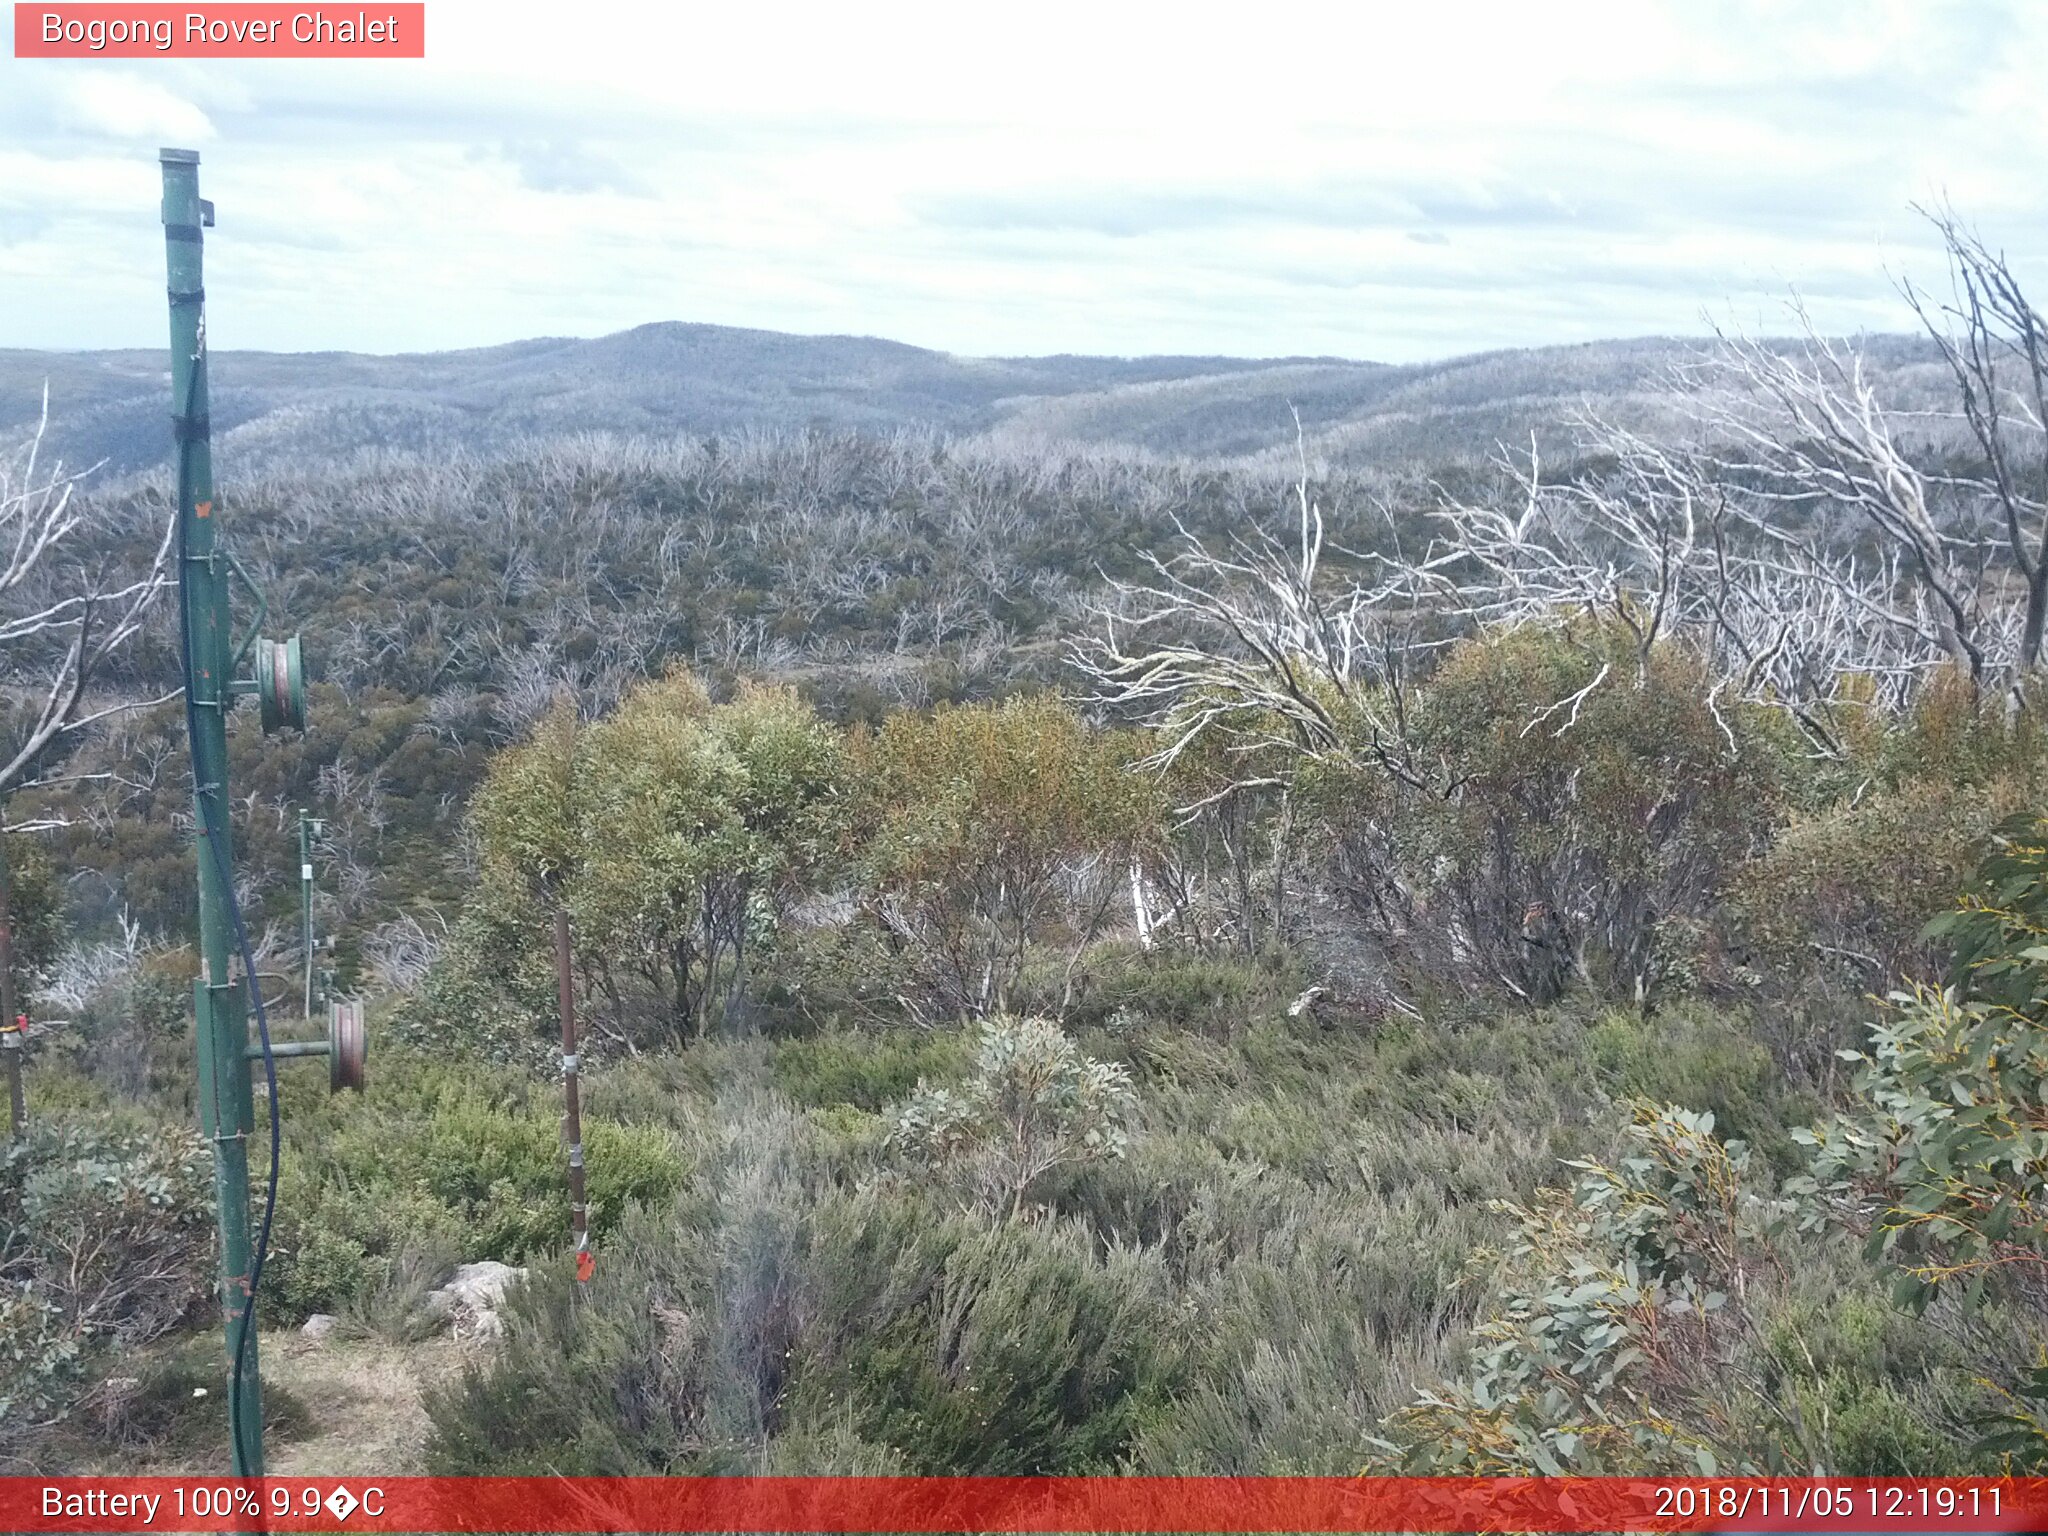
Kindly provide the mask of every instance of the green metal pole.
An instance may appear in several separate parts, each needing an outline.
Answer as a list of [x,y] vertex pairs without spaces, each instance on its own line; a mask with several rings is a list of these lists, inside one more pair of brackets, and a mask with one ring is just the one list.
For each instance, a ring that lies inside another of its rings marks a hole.
[[181,601],[192,673],[187,683],[194,722],[195,846],[198,869],[201,974],[194,985],[201,1130],[213,1145],[221,1268],[221,1296],[227,1336],[232,1467],[236,1476],[262,1475],[262,1416],[257,1341],[251,1330],[251,1246],[248,1150],[253,1114],[244,989],[229,973],[233,939],[224,878],[231,869],[226,716],[234,701],[230,676],[233,654],[227,561],[217,548],[209,438],[202,232],[213,211],[198,195],[198,155],[195,151],[166,149],[160,153],[170,312],[173,425],[182,463],[180,506]]

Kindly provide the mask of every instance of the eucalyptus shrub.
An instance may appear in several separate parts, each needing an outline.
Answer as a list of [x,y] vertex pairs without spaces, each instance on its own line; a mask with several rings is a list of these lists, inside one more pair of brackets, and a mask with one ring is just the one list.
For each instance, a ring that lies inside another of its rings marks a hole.
[[[1969,1315],[1998,1300],[2039,1326],[2048,1322],[2048,822],[2031,815],[2009,819],[1997,829],[1976,890],[1928,928],[1929,937],[1952,946],[1953,960],[1945,987],[1923,985],[1892,995],[1892,1008],[1871,1027],[1867,1049],[1854,1053],[1856,1107],[1815,1129],[1793,1133],[1813,1148],[1813,1171],[1798,1187],[1816,1202],[1808,1224],[1839,1221],[1868,1234],[1866,1252],[1891,1268],[1896,1303],[1918,1312],[1947,1299]],[[2015,1379],[1995,1384],[2009,1405],[1993,1422],[1991,1444],[2036,1466],[2048,1465],[2048,1354]]]
[[535,954],[549,951],[547,927],[558,905],[570,910],[582,976],[596,1015],[618,1038],[631,1038],[649,1018],[657,1035],[703,1035],[745,996],[751,961],[771,940],[803,877],[814,876],[839,843],[841,740],[787,689],[743,685],[732,702],[714,705],[696,680],[680,672],[634,689],[610,717],[581,726],[566,705],[547,718],[529,742],[497,758],[472,809],[486,898]]
[[2048,1311],[2048,1010],[2048,824],[2030,816],[2010,820],[1999,829],[1978,890],[1928,930],[1953,946],[1954,960],[1947,987],[1919,986],[1892,996],[1893,1008],[1871,1027],[1868,1049],[1855,1054],[1857,1107],[1799,1137],[1814,1148],[1814,1173],[1804,1187],[1829,1198],[1829,1209],[1868,1224],[1870,1253],[1897,1265],[1896,1295],[1901,1304],[1921,1308],[1943,1291],[1960,1291],[1966,1305],[1977,1305],[1992,1288],[2018,1291]]
[[2007,721],[1999,700],[1977,697],[1960,679],[1944,676],[1930,685],[1909,716],[1889,719],[1872,707],[1850,714],[1847,761],[1804,770],[1797,812],[1731,888],[1731,929],[1760,971],[1781,979],[1774,989],[1857,999],[1901,973],[1928,979],[1940,969],[1943,934],[1925,929],[1927,914],[1944,908],[1972,881],[1995,827],[2038,804],[2048,783],[2048,733],[2034,714]]
[[62,1309],[45,1295],[27,1287],[10,1286],[0,1293],[0,1444],[5,1442],[7,1428],[46,1418],[66,1405],[74,1386],[81,1347],[79,1336],[66,1326]]
[[[1634,636],[1618,623],[1582,620],[1553,629],[1520,628],[1463,641],[1401,704],[1400,774],[1384,766],[1391,751],[1366,749],[1308,765],[1301,783],[1303,805],[1326,827],[1335,882],[1373,926],[1425,949],[1424,967],[1442,978],[1501,984],[1541,1004],[1577,983],[1636,998],[1684,983],[1700,931],[1738,867],[1765,845],[1782,816],[1786,754],[1782,721],[1760,708],[1716,698],[1699,659],[1669,641],[1638,657]],[[1351,713],[1360,721],[1397,713],[1392,703]]]
[[975,1201],[988,1211],[1016,1220],[1034,1186],[1055,1168],[1123,1157],[1136,1095],[1125,1067],[1087,1058],[1054,1022],[1033,1018],[984,1022],[973,1075],[958,1090],[924,1083],[893,1111],[892,1145],[933,1167],[964,1168]]
[[0,1155],[0,1215],[11,1234],[4,1251],[9,1274],[57,1303],[70,1327],[82,1335],[112,1337],[127,1343],[146,1342],[183,1322],[207,1293],[212,1253],[213,1204],[210,1160],[199,1134],[184,1126],[135,1127],[125,1119],[101,1115],[38,1126]]
[[1532,1205],[1499,1204],[1518,1230],[1499,1263],[1502,1283],[1496,1311],[1476,1332],[1465,1374],[1393,1415],[1377,1448],[1390,1465],[1434,1474],[1543,1475],[1663,1472],[1714,1474],[1758,1408],[1744,1376],[1748,1294],[1775,1262],[1791,1208],[1754,1188],[1745,1144],[1716,1137],[1712,1115],[1638,1104],[1618,1161],[1573,1160],[1580,1177],[1570,1188],[1544,1190]]
[[67,1125],[40,1124],[0,1152],[0,1427],[61,1414],[71,1398],[79,1371],[95,1348],[150,1343],[196,1314],[210,1291],[213,1213],[209,1160],[199,1135],[184,1127],[139,1128],[129,1118],[101,1113],[74,1117]]
[[850,752],[857,797],[854,824],[864,911],[914,960],[925,1006],[939,1019],[1001,1011],[1014,1005],[1014,990],[1033,952],[1057,946],[1072,960],[1105,926],[1115,904],[1128,902],[1130,863],[1157,837],[1164,822],[1158,787],[1152,776],[1132,771],[1139,743],[1128,733],[1094,729],[1056,698],[1029,695],[994,705],[897,714],[875,732],[857,737]]

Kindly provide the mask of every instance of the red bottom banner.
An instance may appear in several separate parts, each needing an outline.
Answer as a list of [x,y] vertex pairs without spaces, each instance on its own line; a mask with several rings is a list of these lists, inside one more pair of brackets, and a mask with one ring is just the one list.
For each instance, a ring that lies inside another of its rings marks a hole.
[[2048,1478],[1986,1479],[1538,1478],[913,1478],[909,1477],[371,1478],[0,1478],[0,1530],[15,1532],[739,1533],[1204,1532],[2048,1532]]

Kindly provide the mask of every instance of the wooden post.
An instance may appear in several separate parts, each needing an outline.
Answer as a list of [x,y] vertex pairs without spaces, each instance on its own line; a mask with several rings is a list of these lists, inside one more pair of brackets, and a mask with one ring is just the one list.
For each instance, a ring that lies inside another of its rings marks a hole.
[[10,1110],[10,1138],[19,1142],[25,1131],[25,1101],[22,1077],[22,1058],[25,1042],[18,1026],[12,955],[12,876],[4,826],[0,826],[0,1053],[6,1061]]
[[574,1008],[570,924],[566,904],[557,901],[554,913],[554,942],[561,1030],[565,1105],[564,1136],[567,1143],[568,1176],[578,1284],[588,1282],[595,1266],[588,1245],[584,1156],[581,1138],[578,1043]]

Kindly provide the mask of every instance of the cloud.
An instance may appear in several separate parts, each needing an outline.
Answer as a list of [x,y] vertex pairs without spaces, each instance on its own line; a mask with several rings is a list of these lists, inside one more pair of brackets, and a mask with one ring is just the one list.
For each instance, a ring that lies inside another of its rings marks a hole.
[[1048,188],[1002,193],[948,193],[914,202],[908,211],[928,223],[968,229],[1023,230],[1077,230],[1115,236],[1253,225],[1285,225],[1361,229],[1391,229],[1421,222],[1525,226],[1575,222],[1582,213],[1561,196],[1532,193],[1516,186],[1430,186],[1391,176],[1379,181],[1345,177],[1292,184],[1219,184],[1179,189],[1157,189],[1136,185]]
[[1481,348],[1699,328],[1703,307],[1765,314],[1796,283],[1824,325],[1911,327],[1886,267],[1939,278],[1939,254],[1905,205],[1947,192],[2048,292],[2048,113],[2036,62],[2048,53],[2048,7],[2031,0],[1587,1],[1565,10],[1448,0],[1423,8],[1329,7],[1287,28],[1164,26],[1146,10],[1048,0],[1025,14],[886,0],[841,15],[778,0],[713,12],[586,6],[574,28],[538,0],[439,0],[426,61],[0,61],[0,345],[155,345],[162,325],[155,147],[204,145],[203,184],[222,212],[208,255],[212,316],[222,346],[412,350],[614,330],[662,318],[893,337],[966,355],[1075,351],[1336,355],[1403,360]]
[[206,143],[215,137],[214,125],[198,106],[135,72],[104,72],[103,65],[92,72],[69,73],[59,81],[56,122],[61,126],[92,137],[114,140],[152,139],[183,145]]
[[583,144],[561,139],[518,139],[501,144],[496,152],[515,167],[522,184],[538,192],[571,194],[608,192],[637,197],[650,195],[647,183],[608,155]]

